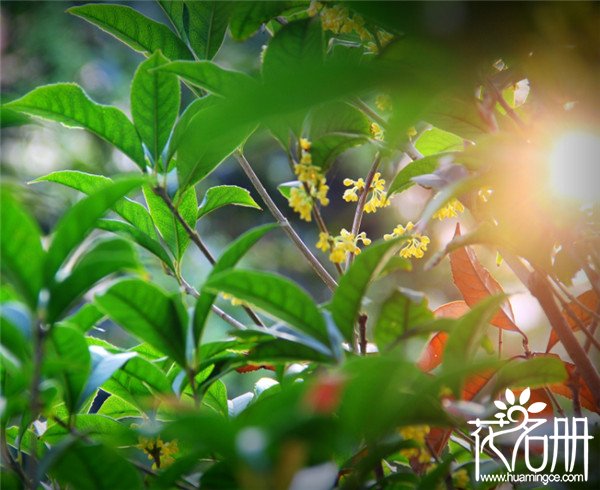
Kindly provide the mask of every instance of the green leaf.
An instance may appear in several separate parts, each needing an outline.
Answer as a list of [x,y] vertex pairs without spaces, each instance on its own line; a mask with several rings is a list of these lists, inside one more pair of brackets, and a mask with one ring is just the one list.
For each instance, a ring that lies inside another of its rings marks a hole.
[[242,1],[236,2],[231,16],[230,27],[230,31],[233,38],[239,41],[245,40],[254,34],[262,25],[283,12],[291,6],[291,2],[279,1]]
[[178,163],[177,168],[180,190],[186,190],[207,176],[221,163],[239,147],[243,144],[248,137],[253,133],[256,127],[255,125],[238,126],[231,130],[209,137],[213,132],[206,115],[212,115],[216,105],[201,108],[192,119],[181,135],[181,141],[177,149]]
[[[138,439],[134,431],[125,425],[105,415],[95,413],[93,414],[78,414],[73,419],[73,428],[82,433],[92,440],[114,445],[129,446],[135,445]],[[69,428],[57,423],[48,428],[42,435],[41,440],[48,444],[53,445],[60,443],[63,438],[71,432]]]
[[65,441],[51,449],[46,458],[53,462],[49,470],[51,475],[59,482],[67,486],[81,490],[113,490],[117,488],[126,488],[130,490],[143,489],[141,478],[134,466],[112,449],[100,444],[89,444],[76,439],[67,438]]
[[111,319],[133,335],[173,358],[176,362],[185,368],[186,362],[185,346],[186,330],[185,318],[182,318],[181,309],[176,300],[157,287],[139,279],[128,279],[115,284],[102,295],[96,296],[95,300],[100,309]]
[[388,196],[405,191],[415,184],[412,179],[421,175],[429,174],[435,172],[439,166],[442,159],[447,158],[452,158],[453,153],[442,153],[438,154],[430,155],[420,159],[408,163],[403,169],[399,171],[390,184],[388,191]]
[[208,61],[200,61],[196,62],[186,61],[175,61],[162,66],[159,70],[162,72],[174,73],[190,84],[197,86],[213,94],[221,96],[229,96],[234,95],[238,90],[256,82],[249,76],[242,72],[231,70],[227,70],[212,62]]
[[130,7],[108,4],[89,4],[81,6],[71,7],[66,11],[95,25],[124,43],[136,51],[148,56],[159,49],[168,58],[172,60],[181,59],[193,59],[192,55],[183,42],[166,26],[148,18]]
[[202,404],[207,406],[219,414],[225,417],[228,417],[228,411],[227,386],[220,380],[215,381],[207,391],[202,400]]
[[10,127],[21,126],[32,122],[29,117],[18,112],[1,106],[0,109],[0,128],[6,128]]
[[148,400],[154,397],[166,394],[172,393],[171,386],[167,377],[156,365],[139,356],[131,358],[119,369],[113,373],[112,377],[102,385],[102,389],[113,395],[138,408],[143,411],[152,410],[154,409],[148,405]]
[[322,29],[319,23],[311,19],[307,19],[289,23],[279,31],[269,43],[265,53],[262,71],[265,80],[278,80],[291,71],[300,74],[306,66],[311,65],[313,69],[322,62],[324,46]]
[[58,319],[70,306],[96,283],[111,274],[122,271],[140,269],[138,258],[131,244],[126,240],[116,238],[101,240],[90,250],[77,261],[70,273],[65,279],[50,286],[50,296],[47,319],[51,324]]
[[477,111],[474,101],[466,102],[457,98],[443,98],[435,101],[432,105],[432,110],[424,117],[427,121],[436,127],[455,134],[463,138],[471,140],[476,140],[481,136],[488,132],[485,124]]
[[408,330],[433,319],[433,313],[429,310],[427,300],[424,295],[411,291],[400,288],[392,293],[385,301],[381,307],[378,319],[375,325],[374,334],[376,344],[381,352],[399,339],[398,338]]
[[564,363],[561,359],[556,357],[545,356],[524,360],[514,360],[508,363],[499,370],[494,378],[493,393],[498,393],[503,389],[509,387],[541,387],[545,385],[564,382],[568,376]]
[[[143,192],[153,220],[157,228],[173,254],[179,261],[190,243],[190,238],[183,226],[173,214],[167,205],[160,196],[156,195],[150,187],[144,186]],[[179,212],[189,226],[194,229],[197,219],[197,209],[198,207],[195,188],[191,187],[182,195],[181,201],[177,208]]]
[[463,379],[457,377],[451,378],[452,373],[461,371],[473,358],[482,341],[485,329],[505,298],[502,294],[485,298],[470,311],[455,322],[445,346],[442,367],[442,372],[449,375],[450,386],[455,394],[459,397]]
[[347,149],[367,142],[370,137],[370,121],[361,111],[345,103],[337,101],[320,106],[311,113],[310,138],[312,143],[311,152],[313,163],[327,169],[333,162],[335,158]]
[[334,293],[330,306],[331,313],[336,324],[342,334],[347,341],[352,342],[354,329],[364,296],[371,281],[379,276],[380,272],[389,260],[399,249],[405,239],[396,239],[377,243],[362,251],[355,259],[348,271],[341,277],[338,287]]
[[297,181],[291,181],[280,184],[277,188],[281,195],[287,199],[289,199],[291,194],[291,190],[294,188],[297,188],[301,186],[301,185],[300,181],[296,180]]
[[62,379],[65,404],[71,414],[78,408],[78,403],[87,381],[89,375],[91,371],[91,360],[87,344],[82,332],[70,326],[62,326],[56,325],[52,330],[51,337],[52,345],[56,354],[56,358],[50,357],[47,361],[47,366],[50,371],[55,371]]
[[210,276],[202,289],[215,293],[222,292],[230,294],[263,310],[272,317],[279,319],[319,340],[329,346],[329,337],[324,319],[312,298],[301,288],[286,278],[275,274],[245,270],[229,270]]
[[44,253],[41,240],[41,231],[37,223],[31,216],[16,200],[8,189],[2,188],[0,194],[0,224],[1,228],[0,237],[0,266],[2,271],[24,298],[32,309],[35,309],[38,302],[38,295],[43,282]]
[[92,370],[86,385],[80,397],[78,406],[80,406],[101,386],[119,369],[132,358],[136,356],[136,353],[132,352],[113,354],[98,346],[91,346],[89,349],[91,354],[92,362]]
[[218,51],[223,41],[227,29],[231,8],[231,4],[227,2],[209,1],[191,1],[185,0],[185,4],[188,9],[189,21],[188,37],[191,47],[198,58],[202,60],[214,58]]
[[140,138],[134,126],[124,113],[116,107],[101,105],[91,100],[80,86],[70,83],[59,83],[38,87],[21,98],[6,104],[6,107],[45,119],[61,123],[68,127],[87,129],[112,144],[132,159],[141,169],[145,169],[146,164]]
[[[31,183],[36,183],[45,181],[58,183],[77,190],[85,194],[90,195],[111,185],[113,180],[105,176],[70,170],[63,170],[54,172],[31,181]],[[152,219],[146,208],[141,204],[124,197],[122,200],[118,200],[113,207],[114,211],[125,219],[143,233],[153,238],[157,237]]]
[[134,405],[132,405],[121,398],[117,396],[110,396],[101,406],[97,413],[103,415],[105,415],[114,419],[118,420],[122,418],[135,417],[139,416],[140,412]]
[[206,215],[215,210],[227,205],[233,205],[261,209],[260,207],[251,196],[249,191],[244,188],[232,185],[224,185],[220,186],[211,187],[206,193],[203,200],[198,209],[198,219]]
[[146,60],[140,64],[134,76],[131,88],[131,109],[133,120],[142,140],[148,149],[156,165],[167,142],[179,112],[180,100],[180,83],[174,75],[156,69],[168,63],[168,59],[163,56],[160,52],[156,52]]
[[57,324],[60,325],[69,325],[74,327],[84,333],[89,330],[104,317],[103,313],[99,311],[95,304],[91,303],[87,303],[80,308],[74,313]]
[[169,19],[179,35],[180,39],[185,37],[184,17],[184,4],[183,0],[158,0],[159,4]]
[[[278,226],[274,224],[268,224],[251,229],[235,240],[221,255],[214,265],[208,278],[215,274],[229,269],[235,266],[254,244],[268,232]],[[196,304],[193,323],[193,333],[195,344],[199,344],[205,324],[212,305],[216,299],[216,295],[208,292],[201,295]]]
[[143,233],[133,226],[127,223],[121,221],[105,219],[100,219],[97,224],[97,228],[107,231],[122,235],[123,236],[132,238],[135,242],[153,254],[163,262],[170,269],[174,272],[175,268],[171,258],[160,243],[156,240]]
[[61,265],[70,254],[83,240],[93,228],[100,217],[120,199],[129,192],[140,185],[145,180],[141,178],[130,178],[116,181],[109,186],[103,188],[91,195],[83,199],[70,208],[60,220],[56,226],[54,236],[48,251],[45,271],[47,280],[52,279]]
[[168,151],[164,162],[170,162],[180,145],[186,135],[184,135],[192,119],[201,111],[215,104],[219,97],[209,95],[195,100],[190,104],[186,108],[176,124],[170,141],[168,145]]
[[418,151],[425,156],[446,152],[459,151],[464,149],[464,139],[452,133],[436,128],[431,128],[423,133],[414,144]]

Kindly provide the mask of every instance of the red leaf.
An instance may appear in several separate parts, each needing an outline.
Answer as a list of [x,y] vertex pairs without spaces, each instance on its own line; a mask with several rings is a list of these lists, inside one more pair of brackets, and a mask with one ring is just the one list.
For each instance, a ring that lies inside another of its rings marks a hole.
[[272,370],[270,371],[275,371],[275,367],[271,365],[254,365],[250,364],[248,365],[239,367],[235,369],[238,373],[246,373],[256,371],[261,369]]
[[471,376],[467,379],[463,388],[462,397],[464,400],[469,401],[473,399],[489,381],[495,373],[495,370],[488,369],[483,371],[480,373]]
[[[503,293],[503,289],[499,284],[481,264],[473,251],[470,247],[466,246],[449,254],[453,279],[455,284],[461,293],[466,303],[472,307],[487,297],[493,295]],[[520,332],[514,321],[514,317],[510,303],[507,301],[492,319],[490,323],[498,328]],[[460,225],[457,223],[455,234],[455,238],[460,236]]]
[[[576,319],[571,316],[573,315],[586,327],[592,323],[593,318],[591,314],[575,302],[571,302],[569,305],[570,313],[565,308],[562,312],[570,328],[574,331],[578,331],[580,328],[579,324]],[[577,297],[578,302],[583,304],[588,309],[595,312],[598,311],[598,307],[600,306],[600,301],[594,290],[590,290],[583,293]],[[554,330],[552,330],[550,336],[546,350],[548,353],[558,341],[558,337]]]
[[[418,367],[425,372],[431,371],[441,363],[443,358],[443,352],[448,336],[447,332],[438,332],[429,340],[417,363]],[[470,310],[468,306],[464,301],[454,301],[443,305],[437,308],[434,312],[435,318],[459,318]]]

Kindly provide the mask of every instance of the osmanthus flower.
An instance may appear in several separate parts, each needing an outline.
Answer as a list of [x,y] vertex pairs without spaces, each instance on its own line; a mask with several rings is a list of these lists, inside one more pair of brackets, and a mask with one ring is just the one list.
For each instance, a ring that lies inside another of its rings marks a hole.
[[391,110],[392,106],[392,101],[391,97],[387,94],[380,94],[376,96],[375,100],[375,104],[378,109],[383,112],[387,112]]
[[[391,203],[385,191],[385,179],[381,179],[381,173],[377,172],[374,176],[368,190],[371,195],[369,200],[365,205],[364,209],[366,213],[374,213],[378,208],[382,208],[390,205]],[[354,180],[347,178],[343,181],[344,186],[351,187],[345,191],[343,195],[343,199],[348,202],[357,202],[360,194],[365,191],[366,186],[365,181],[361,178]]]
[[136,447],[144,451],[147,455],[149,460],[153,461],[152,468],[154,470],[170,466],[175,460],[172,456],[179,452],[177,440],[165,442],[159,437],[155,438],[139,437],[139,443]]
[[374,139],[378,141],[383,141],[384,139],[384,131],[379,124],[375,123],[377,122],[372,122],[370,125],[370,132]]
[[418,447],[405,448],[400,450],[400,454],[404,456],[409,460],[415,458],[421,463],[429,463],[431,460],[431,456],[425,445],[425,440],[430,430],[429,426],[425,425],[419,425],[417,426],[410,426],[402,427],[399,431],[400,435],[406,440],[414,441]]
[[300,216],[304,220],[308,222],[312,220],[312,210],[316,200],[323,206],[327,206],[329,202],[327,195],[329,187],[326,183],[326,179],[320,167],[313,165],[312,156],[310,152],[311,146],[311,142],[305,138],[301,138],[299,142],[301,150],[301,155],[300,162],[294,165],[294,171],[300,182],[304,185],[291,190],[289,200],[289,204]]
[[465,468],[461,468],[452,474],[452,482],[453,486],[457,489],[465,489],[469,488],[470,479],[467,471]]
[[317,248],[325,252],[331,250],[329,260],[334,263],[341,263],[345,261],[348,253],[356,255],[360,254],[361,250],[358,245],[361,241],[363,245],[369,245],[372,241],[366,237],[366,233],[362,232],[355,236],[354,234],[344,229],[342,229],[339,236],[332,237],[332,236],[325,232],[320,233]]
[[453,197],[448,203],[433,214],[433,218],[440,220],[448,218],[456,217],[465,210],[464,205],[457,199]]
[[405,235],[409,237],[398,254],[402,257],[407,258],[413,257],[418,258],[423,257],[428,245],[430,242],[430,238],[417,232],[413,232],[414,226],[413,222],[408,222],[406,226],[398,225],[391,234],[384,234],[384,240],[390,240]]

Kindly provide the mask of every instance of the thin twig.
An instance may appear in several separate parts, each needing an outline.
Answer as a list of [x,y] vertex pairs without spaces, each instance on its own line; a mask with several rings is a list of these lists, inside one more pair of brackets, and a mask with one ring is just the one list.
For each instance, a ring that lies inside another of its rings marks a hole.
[[259,194],[271,213],[287,235],[300,251],[320,278],[326,284],[329,289],[333,290],[338,286],[335,280],[312,253],[279,209],[268,193],[264,186],[241,151],[235,153],[236,159]]
[[494,83],[488,80],[486,83],[487,88],[491,91],[493,96],[496,100],[501,106],[507,114],[516,124],[521,130],[526,130],[526,125],[516,113],[513,109],[506,101],[503,96],[494,84]]
[[569,300],[571,302],[579,307],[588,314],[596,319],[600,319],[600,313],[596,312],[589,308],[584,304],[575,296],[555,277],[549,276],[553,282]]
[[563,299],[553,288],[552,291],[561,304],[564,310],[571,319],[575,321],[580,330],[584,333],[587,338],[587,342],[588,342],[599,350],[600,350],[600,342],[598,342],[588,328],[572,309],[571,305],[563,300]]

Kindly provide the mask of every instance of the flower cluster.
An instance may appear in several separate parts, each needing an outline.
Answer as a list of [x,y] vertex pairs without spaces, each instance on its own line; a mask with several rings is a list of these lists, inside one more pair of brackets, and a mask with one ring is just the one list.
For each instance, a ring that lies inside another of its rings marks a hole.
[[440,220],[448,218],[457,217],[459,213],[464,212],[464,207],[462,203],[457,199],[453,197],[448,203],[433,214],[433,218]]
[[360,254],[361,250],[358,246],[358,243],[361,242],[365,245],[369,245],[372,241],[366,237],[366,233],[362,232],[355,236],[354,234],[344,229],[342,229],[339,236],[333,237],[325,232],[320,233],[316,247],[325,252],[331,250],[329,260],[334,263],[341,263],[345,261],[348,253],[356,255]]
[[168,467],[170,465],[175,461],[173,455],[177,454],[179,451],[177,440],[175,440],[168,442],[163,442],[160,437],[155,438],[139,437],[139,443],[136,447],[144,451],[147,455],[149,460],[153,461],[152,469],[156,469]]
[[326,179],[322,172],[320,167],[313,165],[311,151],[311,141],[301,137],[300,141],[301,155],[300,162],[294,166],[294,171],[300,182],[304,185],[294,188],[290,191],[289,204],[300,216],[304,220],[309,222],[313,219],[311,214],[315,200],[324,206],[328,206],[329,202],[327,195],[329,187],[326,183]]
[[375,103],[376,107],[381,111],[386,112],[390,111],[392,107],[392,101],[391,97],[387,94],[381,94],[376,96]]
[[406,440],[413,440],[419,447],[406,448],[399,451],[400,453],[408,459],[416,458],[421,463],[429,463],[431,460],[431,456],[425,446],[425,439],[431,429],[427,426],[410,426],[404,427],[399,430],[401,436]]
[[311,17],[320,13],[321,17],[322,27],[324,30],[328,30],[336,34],[348,34],[354,32],[359,36],[362,41],[368,41],[372,39],[372,36],[364,26],[365,22],[363,18],[359,15],[355,14],[351,16],[349,10],[345,7],[341,5],[335,5],[331,7],[327,7],[320,2],[313,2],[309,8],[308,12]]
[[408,222],[406,226],[398,225],[391,234],[384,235],[384,240],[388,240],[405,235],[409,235],[408,239],[399,253],[400,257],[408,258],[413,257],[418,258],[422,258],[430,241],[429,237],[416,232],[412,232],[414,225],[412,222]]
[[[365,205],[364,209],[366,213],[374,213],[377,209],[389,206],[391,203],[384,189],[385,184],[385,180],[381,178],[381,175],[378,171],[374,176],[368,190],[372,194],[369,200]],[[343,199],[348,202],[356,202],[360,193],[365,192],[366,185],[363,179],[354,180],[347,178],[342,182],[350,189],[346,189],[343,195]]]
[[241,300],[232,295],[231,295],[227,293],[221,293],[222,298],[226,300],[230,301],[231,305],[236,306],[244,305],[245,303]]
[[470,479],[467,470],[462,468],[456,471],[456,472],[452,474],[452,483],[455,488],[460,489],[465,489],[469,488]]
[[383,141],[384,137],[384,131],[378,123],[372,122],[370,126],[370,132],[374,139],[378,141]]

